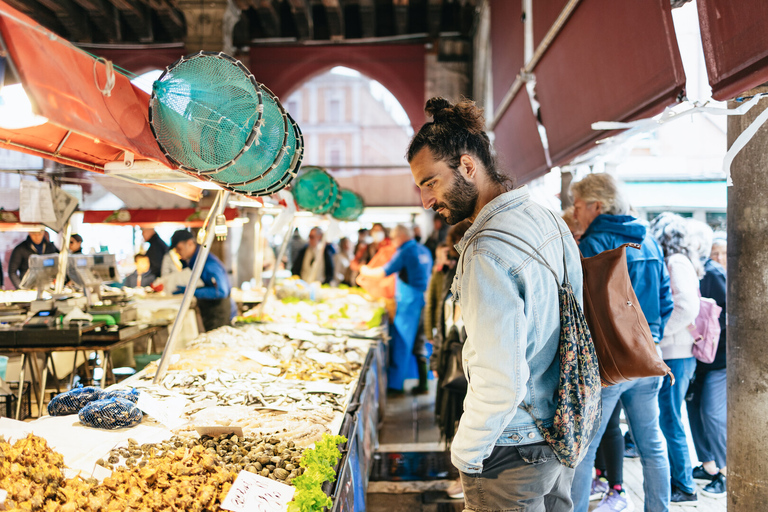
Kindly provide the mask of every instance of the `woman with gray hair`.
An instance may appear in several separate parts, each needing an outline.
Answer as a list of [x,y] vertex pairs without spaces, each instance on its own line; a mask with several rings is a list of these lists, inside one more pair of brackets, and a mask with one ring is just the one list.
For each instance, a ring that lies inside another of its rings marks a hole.
[[689,231],[692,243],[698,250],[704,265],[705,274],[700,283],[701,296],[714,299],[721,310],[719,321],[721,329],[715,360],[710,363],[697,362],[694,380],[689,386],[687,407],[693,442],[698,458],[703,463],[692,470],[693,478],[706,484],[701,493],[709,497],[725,497],[726,491],[727,394],[726,368],[726,273],[724,268],[709,255],[710,247],[714,246],[712,239],[718,240],[708,225],[700,221],[689,220]]
[[[612,446],[606,453],[606,464],[609,457],[618,457],[606,468],[609,488],[602,497],[595,512],[608,512],[628,511],[633,509],[629,494],[623,488],[623,475],[619,475],[624,454],[623,440],[615,411],[620,399],[643,466],[645,511],[662,512],[669,510],[670,490],[670,477],[667,453],[659,423],[659,400],[660,377],[646,377],[608,387],[602,389],[602,421],[584,459],[576,469],[572,487],[574,510],[582,512],[587,510],[590,498],[600,498],[592,476],[592,470],[598,445]],[[578,247],[585,258],[610,250],[627,243],[638,244],[640,248],[626,250],[627,268],[632,285],[656,343],[663,337],[664,327],[673,309],[668,275],[662,250],[647,230],[647,224],[629,213],[628,201],[624,198],[615,179],[607,174],[591,174],[570,186],[574,202],[574,214],[584,231]]]
[[690,504],[697,502],[698,498],[693,477],[686,433],[682,421],[682,405],[696,368],[696,361],[692,352],[694,340],[688,328],[695,320],[699,312],[699,278],[704,275],[698,252],[692,247],[686,218],[666,211],[654,219],[650,226],[651,233],[662,248],[669,273],[674,306],[664,331],[660,346],[664,360],[675,376],[674,384],[668,379],[664,379],[659,394],[660,426],[667,441],[672,483],[671,503]]

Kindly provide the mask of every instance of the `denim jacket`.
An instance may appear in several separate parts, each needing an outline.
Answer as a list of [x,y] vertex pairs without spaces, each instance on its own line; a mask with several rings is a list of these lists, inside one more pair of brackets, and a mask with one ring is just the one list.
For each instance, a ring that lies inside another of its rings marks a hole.
[[[498,196],[485,206],[456,248],[462,256],[452,286],[453,295],[460,304],[467,334],[463,350],[464,371],[469,384],[462,417],[451,448],[453,464],[464,473],[480,473],[485,460],[496,445],[522,445],[543,441],[532,416],[518,406],[523,402],[532,405],[535,416],[551,426],[556,406],[555,399],[559,378],[559,346],[560,314],[558,296],[558,284],[545,266],[503,241],[482,235],[471,240],[474,234],[483,229],[492,228],[514,233],[534,246],[557,272],[560,283],[564,280],[563,243],[569,279],[580,304],[582,300],[582,275],[579,251],[566,225],[547,209],[531,201],[526,186]],[[532,253],[528,246],[510,236],[493,233]]]

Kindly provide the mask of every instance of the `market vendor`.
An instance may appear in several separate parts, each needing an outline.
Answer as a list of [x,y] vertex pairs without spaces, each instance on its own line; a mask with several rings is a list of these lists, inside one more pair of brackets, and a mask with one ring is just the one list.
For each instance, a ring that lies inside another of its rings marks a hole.
[[150,272],[150,258],[145,254],[138,253],[134,257],[134,261],[136,266],[136,270],[125,278],[122,286],[131,287],[139,287],[151,286],[157,277]]
[[142,233],[144,241],[149,243],[146,253],[150,261],[150,267],[149,272],[155,276],[160,276],[164,257],[169,250],[169,248],[156,232],[153,228],[142,228]]
[[52,254],[60,252],[53,244],[45,238],[45,232],[44,228],[38,231],[30,232],[26,239],[15,247],[11,254],[8,271],[10,281],[17,290],[20,286],[21,282],[29,267],[28,261],[30,256],[34,254]]
[[432,259],[428,249],[414,240],[410,228],[402,225],[394,227],[392,240],[396,250],[391,260],[382,267],[373,268],[366,265],[361,268],[360,277],[372,279],[382,279],[393,274],[397,274],[395,293],[397,307],[391,331],[392,338],[388,374],[388,391],[392,394],[403,394],[404,380],[411,375],[416,374],[416,358],[413,351],[424,303],[424,297],[431,273]]
[[70,238],[69,243],[69,250],[70,254],[82,254],[82,247],[83,239],[81,235],[77,234],[73,234]]
[[[230,325],[233,314],[232,302],[230,297],[231,285],[224,265],[215,255],[209,254],[205,263],[200,277],[204,285],[195,289],[195,295],[206,332],[226,325]],[[175,249],[181,259],[187,263],[189,267],[194,268],[200,247],[191,232],[187,230],[178,230],[173,235],[171,241],[171,247]],[[174,293],[180,293],[184,292],[184,287],[179,286]]]

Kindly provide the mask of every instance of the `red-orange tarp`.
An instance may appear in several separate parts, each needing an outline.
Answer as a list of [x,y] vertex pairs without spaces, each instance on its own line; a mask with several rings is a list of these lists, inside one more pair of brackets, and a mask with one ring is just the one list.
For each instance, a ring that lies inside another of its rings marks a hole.
[[[114,85],[108,96],[99,91],[107,82],[107,67],[103,61],[98,61],[29,18],[0,1],[0,30],[11,60],[17,69],[23,85],[36,113],[47,118],[49,122],[40,126],[16,130],[0,129],[0,146],[46,157],[65,164],[98,171],[105,163],[119,159],[124,151],[133,152],[137,158],[154,160],[170,167],[152,134],[148,121],[148,95],[132,85],[127,77],[114,72]],[[69,130],[73,132],[59,149]]]
[[[118,225],[137,225],[145,227],[150,227],[160,223],[179,223],[189,227],[202,227],[209,210],[188,208],[190,209],[123,209],[115,211],[84,211],[83,223],[104,223]],[[238,217],[238,210],[234,208],[226,208],[223,213],[228,222]]]

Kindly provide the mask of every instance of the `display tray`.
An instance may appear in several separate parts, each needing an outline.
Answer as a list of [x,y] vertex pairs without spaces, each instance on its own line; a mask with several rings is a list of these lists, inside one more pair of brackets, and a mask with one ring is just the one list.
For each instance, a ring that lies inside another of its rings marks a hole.
[[4,347],[5,348],[16,347],[16,333],[15,329],[11,328],[2,328],[0,331],[0,348]]
[[88,333],[100,327],[105,325],[102,321],[94,324],[47,327],[38,328],[14,327],[6,331],[2,331],[3,336],[9,333],[14,333],[15,339],[15,347],[61,347],[78,346],[82,344],[83,340],[83,334]]
[[[138,334],[143,328],[139,325],[121,325],[108,328],[96,329],[82,336],[82,345],[88,345],[112,342],[125,340]],[[117,326],[117,330],[113,328]]]

